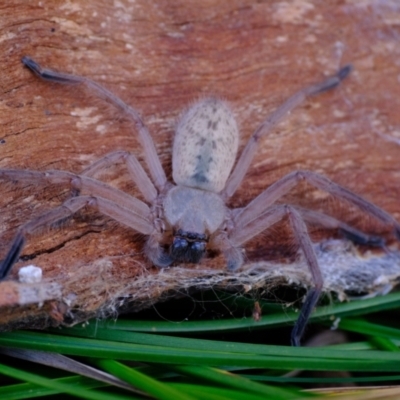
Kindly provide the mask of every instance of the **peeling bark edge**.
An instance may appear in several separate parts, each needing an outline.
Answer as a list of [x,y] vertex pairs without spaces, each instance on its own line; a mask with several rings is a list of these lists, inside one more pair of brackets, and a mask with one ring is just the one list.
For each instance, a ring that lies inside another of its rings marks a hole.
[[[234,273],[212,269],[174,267],[160,271],[156,274],[146,273],[136,279],[114,286],[106,285],[100,292],[92,293],[89,287],[81,287],[80,291],[85,291],[91,296],[98,296],[100,302],[97,308],[90,310],[85,309],[84,302],[76,305],[73,300],[79,297],[74,293],[62,293],[62,286],[56,282],[26,285],[10,281],[1,283],[0,309],[11,311],[3,313],[0,322],[0,331],[6,331],[18,328],[31,328],[40,329],[60,325],[71,326],[95,318],[103,319],[110,317],[116,318],[122,312],[135,312],[148,308],[157,303],[181,296],[183,292],[191,293],[211,289],[220,289],[249,294],[260,289],[271,290],[281,285],[308,288],[313,286],[304,258],[300,255],[296,262],[288,264],[261,262],[246,265],[241,271]],[[316,254],[324,276],[324,292],[334,293],[340,301],[348,300],[351,293],[353,299],[358,296],[369,297],[385,294],[398,284],[400,277],[400,252],[396,251],[379,254],[361,255],[350,242],[343,240],[327,240],[314,245]],[[97,260],[95,267],[100,269],[102,263],[110,264],[108,259]]]

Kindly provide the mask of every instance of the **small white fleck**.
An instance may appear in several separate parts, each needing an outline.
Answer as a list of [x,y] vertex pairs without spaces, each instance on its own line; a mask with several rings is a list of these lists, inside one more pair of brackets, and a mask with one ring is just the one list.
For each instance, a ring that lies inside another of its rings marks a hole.
[[310,34],[306,36],[304,40],[305,43],[316,43],[317,41],[317,39],[315,35]]
[[23,267],[18,271],[19,282],[24,283],[32,284],[33,283],[38,283],[41,281],[42,277],[42,269],[39,267],[33,265],[29,265],[24,267]]
[[167,36],[174,38],[178,38],[177,39],[185,37],[184,36],[184,34],[180,32],[171,32],[167,33]]
[[107,128],[106,125],[102,124],[101,125],[97,125],[95,131],[101,134],[103,134],[107,132]]
[[330,329],[333,330],[337,330],[339,326],[341,320],[342,319],[338,317],[338,318],[335,319],[332,324]]
[[24,199],[23,200],[24,203],[28,203],[29,204],[34,200],[34,196],[32,195],[33,196],[29,196]]
[[70,115],[75,116],[84,117],[88,117],[92,112],[97,110],[97,108],[95,107],[88,107],[84,108],[75,108],[72,112],[71,110]]
[[63,301],[64,301],[66,305],[70,307],[76,299],[77,297],[77,295],[73,293],[69,293],[67,296],[63,297]]
[[9,32],[1,36],[0,37],[0,42],[3,42],[4,41],[13,39],[16,35],[16,34]]
[[278,36],[277,38],[276,36],[276,41],[280,43],[283,43],[288,41],[288,37],[286,36]]
[[335,118],[343,118],[346,114],[346,113],[340,110],[337,109],[333,111],[333,114]]
[[374,280],[373,285],[376,286],[382,285],[384,284],[388,284],[389,282],[388,277],[387,277],[383,275],[379,276]]

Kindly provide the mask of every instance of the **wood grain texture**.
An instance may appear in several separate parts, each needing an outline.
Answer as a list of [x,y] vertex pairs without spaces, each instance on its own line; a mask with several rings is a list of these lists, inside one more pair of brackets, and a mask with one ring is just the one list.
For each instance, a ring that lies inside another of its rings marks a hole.
[[[374,202],[400,220],[399,186],[400,180],[400,70],[399,62],[400,8],[397,2],[344,0],[236,1],[211,0],[199,3],[191,0],[166,1],[69,1],[52,0],[33,3],[11,0],[0,5],[1,94],[0,99],[0,168],[61,169],[77,173],[106,153],[121,149],[131,151],[143,160],[135,133],[125,119],[111,107],[78,87],[70,88],[40,81],[21,65],[21,57],[28,55],[47,67],[92,78],[138,109],[149,127],[167,174],[171,178],[171,146],[177,119],[193,101],[211,95],[226,99],[233,109],[241,132],[240,149],[264,118],[289,96],[307,84],[319,81],[347,63],[353,64],[354,71],[339,88],[309,101],[278,126],[261,144],[252,168],[230,205],[242,206],[278,178],[295,169],[308,169],[322,173]],[[140,276],[161,273],[147,264],[142,252],[143,238],[93,212],[82,212],[58,229],[47,230],[29,239],[23,253],[24,259],[43,268],[45,279],[62,284],[64,296],[75,295],[73,305],[83,317],[96,314],[107,301],[128,295],[125,283]],[[18,187],[1,182],[0,210],[1,258],[5,254],[18,225],[61,203],[69,194],[63,187]],[[369,232],[384,232],[391,241],[388,231],[360,213],[349,212],[321,192],[303,185],[290,200],[320,210],[327,210]],[[40,311],[36,306],[15,308],[0,319],[3,327],[50,324],[52,319],[43,317],[44,310],[54,308],[54,302]],[[267,259],[270,248],[279,249],[279,240],[286,240],[277,227],[275,237],[249,244],[249,261]],[[125,168],[121,165],[105,173],[102,179],[136,195]],[[190,269],[224,268],[223,257],[216,257]],[[10,277],[15,278],[19,266],[26,265],[25,261],[16,265]],[[148,291],[148,297],[157,302],[157,291]],[[34,322],[36,314],[41,322]]]

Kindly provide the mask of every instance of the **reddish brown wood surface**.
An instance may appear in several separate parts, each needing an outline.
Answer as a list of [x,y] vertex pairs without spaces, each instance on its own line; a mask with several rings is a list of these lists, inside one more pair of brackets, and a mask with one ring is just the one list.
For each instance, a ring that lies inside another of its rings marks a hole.
[[[244,205],[270,183],[294,169],[305,168],[319,172],[363,195],[400,219],[399,187],[400,181],[400,77],[398,37],[400,33],[400,8],[395,2],[326,0],[262,1],[144,1],[46,1],[33,3],[11,0],[0,5],[1,98],[0,103],[0,168],[59,169],[78,172],[101,156],[113,150],[126,149],[142,158],[135,132],[115,110],[77,87],[71,88],[41,82],[21,65],[21,57],[28,54],[44,66],[93,78],[138,109],[149,127],[167,173],[171,175],[171,146],[175,123],[181,112],[197,98],[213,94],[225,99],[232,105],[242,133],[241,147],[263,119],[290,95],[307,84],[321,80],[345,64],[352,63],[355,69],[341,87],[309,101],[297,110],[262,141],[251,171],[232,202],[236,206]],[[59,282],[65,289],[64,294],[73,293],[78,299],[76,305],[85,314],[95,313],[110,291],[114,296],[127,294],[118,292],[118,285],[142,274],[159,273],[147,265],[142,253],[143,239],[93,212],[82,212],[60,229],[47,230],[29,240],[23,254],[30,262],[43,267],[46,279]],[[5,253],[17,227],[42,212],[61,203],[69,193],[59,187],[17,187],[1,182],[0,214],[1,258]],[[317,209],[333,208],[348,221],[368,231],[382,230],[369,219],[350,216],[322,193],[303,186],[296,197],[299,203]],[[55,307],[52,303],[40,311],[37,307],[10,310],[0,324],[22,323]],[[119,167],[104,175],[105,180],[133,194],[137,194],[123,167]],[[249,258],[262,259],[268,256],[256,241],[249,253]],[[201,264],[213,268],[224,268],[223,258],[217,257]],[[283,236],[278,231],[276,248]]]

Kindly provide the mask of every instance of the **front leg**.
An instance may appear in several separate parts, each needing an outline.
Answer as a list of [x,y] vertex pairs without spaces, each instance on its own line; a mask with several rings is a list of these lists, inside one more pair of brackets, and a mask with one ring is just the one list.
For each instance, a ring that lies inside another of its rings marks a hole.
[[0,265],[0,280],[4,279],[10,271],[13,265],[17,262],[26,241],[26,236],[33,233],[38,229],[45,226],[50,226],[62,220],[71,216],[86,206],[93,208],[116,221],[140,233],[147,235],[151,235],[154,231],[154,227],[150,220],[137,214],[115,202],[100,197],[88,196],[79,196],[68,199],[60,206],[43,214],[20,227],[8,253]]
[[132,212],[140,216],[149,216],[150,212],[149,206],[142,201],[118,189],[98,180],[85,176],[78,175],[65,171],[57,170],[39,171],[10,169],[0,169],[0,180],[16,182],[26,182],[30,184],[59,184],[68,186],[73,190],[79,193],[83,192],[87,195],[105,198],[117,203]]
[[295,237],[303,253],[312,277],[312,279],[314,286],[309,289],[297,320],[293,328],[291,335],[291,342],[293,346],[300,346],[300,341],[303,335],[304,331],[312,312],[317,304],[322,292],[323,286],[323,278],[312,243],[305,224],[300,214],[292,207],[286,206],[286,211]]
[[43,68],[35,61],[29,57],[25,56],[21,60],[23,64],[39,77],[44,80],[56,83],[72,85],[81,84],[85,85],[89,90],[112,103],[117,108],[126,114],[135,125],[138,131],[140,141],[144,151],[144,156],[154,183],[159,190],[162,190],[167,182],[166,176],[157,153],[155,145],[146,126],[145,125],[137,110],[128,105],[118,97],[94,81],[85,77],[57,72],[50,69]]
[[307,264],[313,281],[313,286],[308,292],[297,321],[292,332],[292,344],[296,346],[300,345],[301,338],[312,311],[317,303],[322,291],[323,285],[323,278],[306,225],[300,213],[294,207],[286,205],[279,205],[267,209],[254,223],[244,227],[237,225],[233,228],[231,234],[225,236],[221,233],[218,237],[219,241],[218,243],[227,260],[228,268],[232,270],[236,269],[241,266],[243,259],[237,256],[240,249],[240,245],[264,230],[286,217],[288,218],[296,241],[304,255]]

